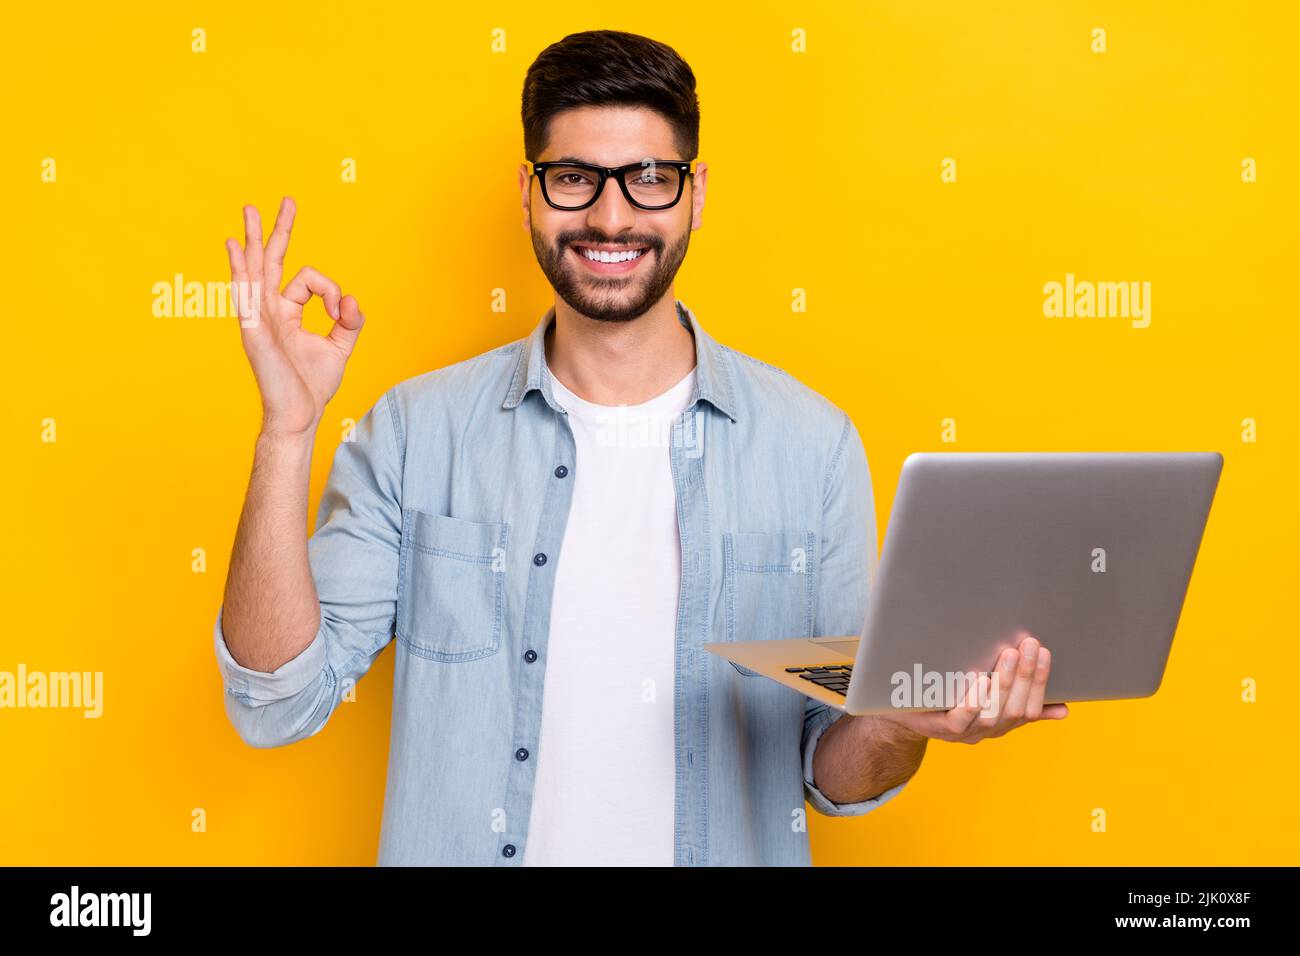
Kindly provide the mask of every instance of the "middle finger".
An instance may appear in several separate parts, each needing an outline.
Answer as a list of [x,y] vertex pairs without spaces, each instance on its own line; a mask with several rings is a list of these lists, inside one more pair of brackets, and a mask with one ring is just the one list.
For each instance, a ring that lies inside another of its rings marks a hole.
[[1043,706],[1051,663],[1050,651],[1042,646],[1038,652],[1038,661],[1025,710],[1025,719],[1030,720],[1037,720],[1042,716]]
[[280,291],[284,261],[296,212],[296,208],[292,199],[286,196],[282,200],[271,235],[267,244],[263,278],[270,294]]

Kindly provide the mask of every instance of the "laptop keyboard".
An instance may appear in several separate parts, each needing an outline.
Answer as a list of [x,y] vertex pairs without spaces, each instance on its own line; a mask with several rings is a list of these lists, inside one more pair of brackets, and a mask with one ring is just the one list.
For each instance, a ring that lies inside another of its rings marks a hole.
[[804,667],[794,666],[783,669],[786,673],[799,674],[801,678],[817,684],[842,696],[847,696],[847,691],[852,672],[852,665],[816,665]]

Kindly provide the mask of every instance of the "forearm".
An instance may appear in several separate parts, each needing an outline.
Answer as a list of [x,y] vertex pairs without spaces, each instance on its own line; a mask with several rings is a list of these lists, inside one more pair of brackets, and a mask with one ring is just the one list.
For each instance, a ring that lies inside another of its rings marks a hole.
[[909,779],[920,766],[929,739],[885,718],[867,715],[855,716],[846,714],[834,722],[820,737],[813,755],[814,784],[832,802],[846,804],[871,799]]
[[231,654],[240,665],[262,671],[273,671],[299,654],[313,641],[320,624],[320,604],[311,572],[307,544],[307,515],[311,458],[315,432],[289,436],[262,433],[258,436],[249,486],[236,534],[223,601],[222,630]]

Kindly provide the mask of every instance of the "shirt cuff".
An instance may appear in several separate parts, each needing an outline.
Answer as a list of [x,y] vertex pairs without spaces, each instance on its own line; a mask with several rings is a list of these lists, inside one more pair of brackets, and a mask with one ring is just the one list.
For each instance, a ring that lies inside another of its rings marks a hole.
[[301,653],[272,672],[257,671],[242,665],[233,658],[226,644],[222,626],[224,606],[219,610],[214,629],[215,651],[226,689],[233,696],[263,701],[275,701],[294,696],[310,684],[318,677],[326,663],[326,648],[323,617],[315,638]]
[[826,729],[843,714],[828,707],[815,716],[812,724],[806,732],[804,748],[803,775],[807,800],[818,812],[828,816],[852,816],[865,814],[898,795],[906,785],[906,781],[884,791],[876,797],[853,803],[842,804],[831,801],[813,783],[813,761],[817,743]]

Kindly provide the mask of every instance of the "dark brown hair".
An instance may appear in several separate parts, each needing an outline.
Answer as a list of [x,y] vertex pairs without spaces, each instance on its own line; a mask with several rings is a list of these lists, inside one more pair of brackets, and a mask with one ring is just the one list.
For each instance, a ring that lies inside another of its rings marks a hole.
[[693,161],[698,153],[699,113],[694,74],[685,61],[669,46],[643,36],[620,31],[598,30],[571,34],[545,48],[530,66],[524,81],[522,101],[525,159],[535,163],[548,142],[550,118],[564,110],[585,106],[618,105],[648,107],[662,114],[674,128],[679,156],[660,158]]

